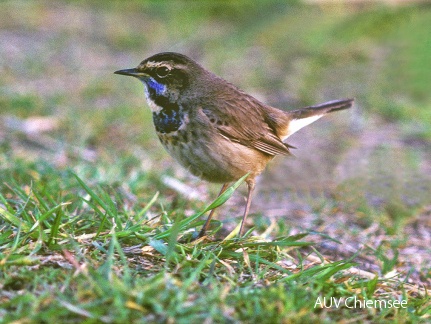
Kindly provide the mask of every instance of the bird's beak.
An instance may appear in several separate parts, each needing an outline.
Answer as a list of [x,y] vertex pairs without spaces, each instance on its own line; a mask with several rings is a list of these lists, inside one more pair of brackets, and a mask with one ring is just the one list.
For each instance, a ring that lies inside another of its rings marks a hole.
[[138,77],[138,78],[141,77],[148,75],[147,74],[142,72],[135,68],[130,68],[132,69],[125,69],[116,71],[113,73],[117,74],[129,76]]

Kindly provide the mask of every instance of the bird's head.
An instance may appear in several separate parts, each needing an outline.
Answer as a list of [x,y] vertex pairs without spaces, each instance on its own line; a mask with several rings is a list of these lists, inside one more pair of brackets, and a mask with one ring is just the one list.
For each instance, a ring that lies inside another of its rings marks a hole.
[[204,74],[205,70],[198,64],[184,55],[171,52],[164,52],[152,56],[144,60],[135,68],[119,70],[113,73],[135,77],[143,82],[146,88],[146,94],[151,106],[151,103],[164,102],[178,102],[183,97],[189,93],[191,88],[200,75]]

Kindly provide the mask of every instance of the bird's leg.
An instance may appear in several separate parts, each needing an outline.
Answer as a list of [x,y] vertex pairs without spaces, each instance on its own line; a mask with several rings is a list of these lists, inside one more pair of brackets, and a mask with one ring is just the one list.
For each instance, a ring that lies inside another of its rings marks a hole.
[[[212,218],[216,208],[213,208],[210,212],[210,213],[207,219],[198,236],[198,238],[203,237],[205,234],[209,226],[211,218]],[[223,194],[223,193],[227,188],[229,184],[230,183],[224,183],[222,187],[217,197],[218,197]]]
[[248,215],[251,203],[252,198],[252,194],[254,190],[255,186],[255,182],[254,179],[248,179],[246,180],[248,188],[248,193],[246,205],[240,228],[239,235],[240,238],[242,235],[244,224]]

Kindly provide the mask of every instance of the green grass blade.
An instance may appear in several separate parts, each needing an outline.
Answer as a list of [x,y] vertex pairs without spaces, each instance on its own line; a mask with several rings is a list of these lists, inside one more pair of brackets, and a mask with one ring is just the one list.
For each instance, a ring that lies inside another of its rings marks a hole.
[[115,218],[115,216],[114,214],[101,198],[89,187],[79,178],[79,176],[74,173],[75,172],[70,171],[72,174],[76,179],[81,186],[90,196],[99,206],[101,206],[110,217]]
[[347,263],[343,262],[340,262],[340,263],[334,266],[334,264],[329,264],[333,267],[328,267],[317,276],[318,279],[322,281],[327,281],[331,277],[338,272],[342,270],[345,270],[354,266],[356,264],[348,262]]
[[59,208],[59,209],[56,215],[53,223],[51,227],[50,234],[48,241],[48,246],[51,246],[51,244],[56,237],[58,236],[58,232],[61,222],[61,220],[64,214],[62,208]]
[[[43,199],[43,195],[39,194],[35,188],[32,192],[34,196],[37,200],[39,203],[38,205],[40,210],[44,212],[50,209],[47,202]],[[40,208],[41,207],[43,208]]]
[[62,207],[70,204],[70,202],[64,202],[66,203],[62,203],[52,208],[39,217],[39,218],[33,225],[29,231],[30,232],[32,232],[38,225],[44,221],[54,213]]
[[[185,229],[195,220],[203,215],[207,212],[221,205],[227,201],[232,195],[235,191],[245,180],[249,176],[247,174],[241,178],[230,187],[221,195],[219,197],[203,210],[179,222],[181,230]],[[155,239],[159,239],[164,238],[170,235],[172,228],[171,228],[155,236]]]
[[6,221],[17,227],[21,227],[21,229],[25,232],[26,232],[30,231],[31,225],[25,221],[17,217],[8,211],[4,209],[0,206],[0,217],[1,217]]
[[[267,265],[274,269],[286,274],[290,274],[292,273],[288,270],[273,262],[267,260],[258,255],[253,254],[249,254],[250,261],[262,263]],[[217,257],[225,259],[227,257],[234,259],[240,260],[243,259],[243,254],[238,252],[231,251],[227,251],[225,250]]]
[[151,199],[148,203],[135,217],[136,221],[137,219],[138,223],[140,223],[145,214],[157,200],[158,196],[159,196],[159,192],[157,191],[156,193]]

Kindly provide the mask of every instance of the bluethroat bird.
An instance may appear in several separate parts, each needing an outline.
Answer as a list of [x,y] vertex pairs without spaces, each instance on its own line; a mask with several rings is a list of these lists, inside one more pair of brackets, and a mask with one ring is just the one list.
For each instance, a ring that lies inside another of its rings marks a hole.
[[[298,130],[328,113],[349,108],[353,105],[353,99],[336,100],[317,105],[289,111],[283,111],[265,104],[230,83],[207,70],[187,56],[172,52],[164,52],[152,56],[144,60],[135,68],[119,70],[116,74],[136,77],[143,82],[148,103],[151,109],[156,132],[165,149],[183,166],[193,174],[205,180],[223,184],[219,196],[225,191],[229,183],[237,180],[248,173],[246,181],[248,188],[247,200],[239,233],[240,237],[249,211],[256,177],[263,171],[267,163],[277,155],[289,155],[292,147],[283,141]],[[198,237],[204,236],[209,226],[214,211],[212,209]]]

